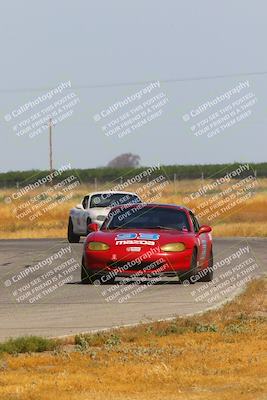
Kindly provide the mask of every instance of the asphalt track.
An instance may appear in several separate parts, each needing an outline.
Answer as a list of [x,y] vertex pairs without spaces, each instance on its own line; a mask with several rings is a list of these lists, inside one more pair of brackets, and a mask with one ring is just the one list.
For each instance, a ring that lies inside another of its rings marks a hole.
[[0,340],[25,335],[62,336],[148,321],[192,314],[207,310],[229,300],[243,289],[250,279],[267,273],[267,238],[229,238],[214,240],[215,270],[214,280],[211,284],[199,283],[186,286],[179,284],[176,278],[161,279],[154,284],[150,281],[139,283],[134,280],[130,282],[121,282],[114,285],[97,286],[80,284],[80,265],[83,243],[69,245],[66,240],[47,239],[27,240],[0,240]]

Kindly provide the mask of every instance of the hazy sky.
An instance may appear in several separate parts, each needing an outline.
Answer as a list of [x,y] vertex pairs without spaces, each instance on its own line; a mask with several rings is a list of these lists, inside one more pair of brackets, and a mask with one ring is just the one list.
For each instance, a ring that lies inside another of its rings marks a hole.
[[[74,106],[72,115],[56,125],[53,131],[54,161],[55,168],[70,161],[74,168],[86,168],[106,165],[114,157],[124,152],[132,152],[140,155],[142,164],[149,165],[158,162],[165,164],[186,164],[243,161],[266,161],[267,135],[266,129],[267,69],[266,39],[267,35],[267,7],[265,1],[231,0],[218,1],[210,0],[195,1],[109,0],[104,1],[34,0],[1,2],[0,23],[1,58],[0,97],[1,114],[0,121],[2,144],[0,150],[0,171],[48,168],[48,132],[44,131],[32,139],[25,135],[17,136],[13,128],[14,124],[49,106],[54,101],[45,101],[21,117],[16,116],[10,123],[3,118],[24,104],[37,98],[63,82],[71,81],[72,88],[61,93],[57,99],[74,92],[80,102]],[[249,116],[211,138],[204,134],[197,136],[190,130],[191,120],[195,123],[198,117],[192,117],[188,123],[181,118],[202,104],[223,94],[245,81],[249,82],[249,87],[202,114],[204,118],[242,96],[251,93],[258,100],[249,108],[252,112]],[[152,82],[159,81],[160,87],[154,89],[140,100],[133,101],[113,114],[109,122],[157,94],[163,93],[168,100],[162,108],[162,115],[121,138],[115,134],[107,137],[101,128],[103,119],[95,123],[93,116],[107,110],[111,105],[140,91]]]

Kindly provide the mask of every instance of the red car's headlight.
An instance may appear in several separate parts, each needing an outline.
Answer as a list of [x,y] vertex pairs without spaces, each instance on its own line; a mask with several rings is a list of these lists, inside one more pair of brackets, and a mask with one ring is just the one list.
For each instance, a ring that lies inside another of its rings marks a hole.
[[108,244],[101,242],[89,242],[87,246],[87,249],[90,250],[97,251],[101,251],[108,250],[110,248]]
[[185,250],[186,246],[182,243],[178,242],[180,243],[169,243],[162,246],[161,245],[161,249],[162,251],[171,252],[180,252]]

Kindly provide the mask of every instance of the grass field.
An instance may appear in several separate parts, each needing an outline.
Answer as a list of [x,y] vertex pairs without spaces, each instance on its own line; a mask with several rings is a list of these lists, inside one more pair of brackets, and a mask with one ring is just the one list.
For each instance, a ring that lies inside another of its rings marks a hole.
[[[153,323],[96,334],[90,334],[67,339],[53,350],[40,353],[18,354],[10,355],[0,352],[0,400],[103,400],[146,400],[150,399],[187,400],[231,400],[235,398],[242,400],[265,400],[267,396],[267,350],[266,297],[267,283],[264,279],[251,282],[247,290],[231,303],[226,304],[223,308],[190,318],[179,318],[173,321]],[[53,349],[51,342],[28,338],[28,348],[43,350],[45,345]],[[20,339],[17,344],[18,351],[26,351],[26,339]],[[14,352],[14,348],[8,344],[5,350]]]
[[[238,193],[238,198],[248,194],[244,201],[235,204],[230,195],[226,193],[227,187],[222,184],[218,190],[210,191],[198,198],[191,199],[190,195],[205,185],[209,185],[210,181],[190,180],[178,181],[175,186],[172,182],[156,192],[156,201],[162,203],[184,204],[195,210],[197,215],[207,210],[207,214],[200,218],[200,222],[209,224],[213,226],[214,236],[267,236],[267,179],[258,179],[256,184],[253,188],[249,187],[241,193],[237,187],[233,192]],[[53,193],[53,197],[44,193],[45,188],[32,191],[9,203],[7,198],[12,196],[18,189],[0,190],[0,238],[60,238],[65,238],[66,234],[69,211],[72,207],[79,203],[85,194],[95,190],[95,187],[88,185],[82,185],[68,193],[72,196],[67,200],[59,190]],[[148,193],[143,187],[131,185],[130,191],[139,191],[141,196]],[[23,213],[27,210],[35,205],[35,210],[24,217]],[[224,198],[224,203],[221,207],[218,202]],[[98,190],[107,189],[108,185],[98,188]],[[219,210],[219,215],[214,218],[214,213]],[[231,181],[230,185],[235,185],[235,181]],[[185,204],[185,199],[191,200]],[[144,199],[150,200],[149,196]],[[213,212],[209,209],[213,207]],[[47,209],[50,204],[51,208]],[[221,193],[221,197],[217,196]]]

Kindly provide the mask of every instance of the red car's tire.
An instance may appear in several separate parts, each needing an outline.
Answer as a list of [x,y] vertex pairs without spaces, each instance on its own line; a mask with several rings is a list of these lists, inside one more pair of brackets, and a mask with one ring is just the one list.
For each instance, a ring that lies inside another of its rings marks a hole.
[[194,284],[195,282],[195,280],[189,279],[196,274],[197,266],[197,250],[198,249],[194,248],[192,255],[190,267],[190,270],[185,272],[180,275],[179,276],[179,280],[181,283],[185,283]]
[[84,263],[84,259],[82,260],[81,271],[81,283],[84,284],[114,284],[115,278],[111,278],[108,280],[103,282],[101,279],[101,275],[97,275],[96,273],[91,273],[85,268]]
[[81,267],[81,283],[84,284],[92,284],[92,281],[90,276],[88,272],[84,266],[82,264]]
[[205,275],[200,278],[199,281],[200,282],[209,282],[213,280],[213,253],[211,249],[211,252],[209,260],[208,269],[203,270],[202,273],[202,274],[205,273]]

